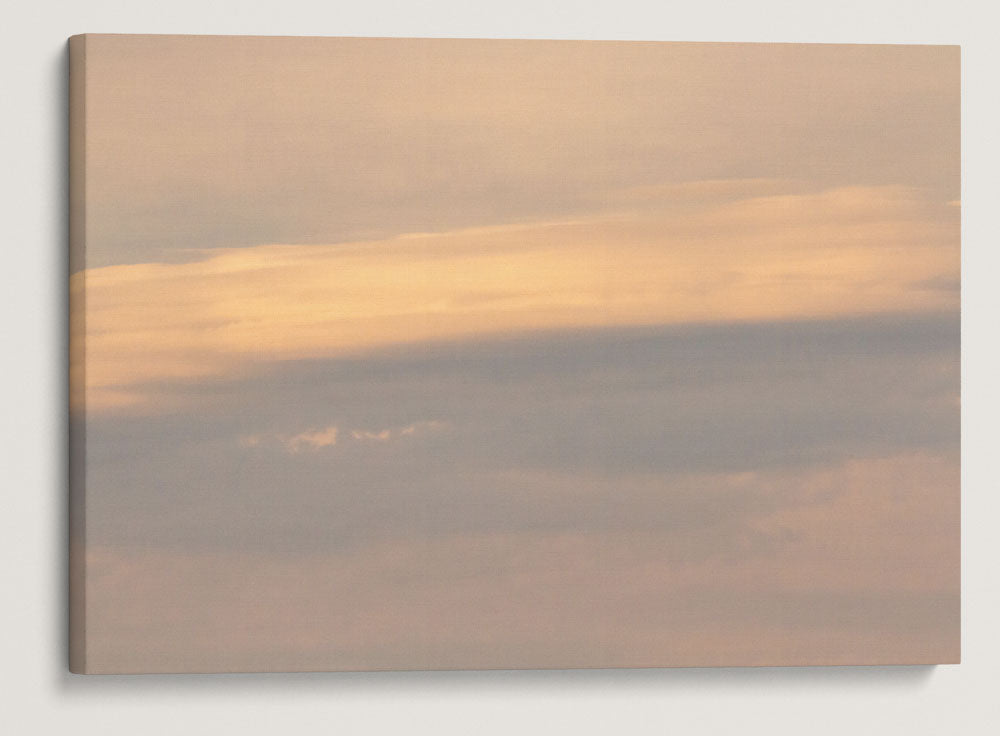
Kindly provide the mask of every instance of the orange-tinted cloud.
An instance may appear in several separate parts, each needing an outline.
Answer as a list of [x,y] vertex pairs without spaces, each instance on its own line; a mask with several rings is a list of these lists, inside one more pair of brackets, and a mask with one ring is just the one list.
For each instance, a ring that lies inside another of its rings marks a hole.
[[404,236],[382,241],[303,246],[273,245],[209,252],[204,260],[180,264],[138,264],[93,269],[73,275],[71,289],[86,290],[86,319],[73,322],[74,337],[84,337],[87,405],[91,411],[144,404],[143,386],[160,380],[197,379],[227,375],[262,362],[350,355],[392,345],[563,328],[808,318],[957,308],[955,290],[927,286],[958,278],[958,210],[926,198],[920,191],[895,187],[849,187],[814,193],[766,194],[704,203],[704,185],[694,184],[690,197],[674,186],[669,195],[623,192],[621,205],[612,211],[579,219]]

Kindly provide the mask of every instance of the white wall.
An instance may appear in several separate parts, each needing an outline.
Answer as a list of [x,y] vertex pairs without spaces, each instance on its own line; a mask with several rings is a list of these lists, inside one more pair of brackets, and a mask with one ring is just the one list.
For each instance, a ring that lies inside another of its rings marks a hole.
[[[0,325],[5,357],[0,363],[3,392],[0,450],[4,472],[0,572],[5,599],[0,610],[0,726],[6,733],[223,733],[336,729],[337,733],[367,732],[588,733],[678,730],[682,733],[776,732],[781,733],[990,733],[1000,727],[997,687],[1000,683],[1000,591],[995,433],[998,404],[997,293],[996,216],[998,103],[998,15],[989,2],[851,0],[820,2],[797,0],[548,3],[537,0],[435,2],[269,0],[265,2],[186,0],[23,0],[4,8],[0,97],[0,176],[4,217]],[[963,665],[934,668],[871,668],[205,676],[76,678],[65,671],[65,435],[66,37],[79,32],[227,33],[337,35],[593,38],[620,39],[959,43],[963,45],[964,247],[963,486]]]

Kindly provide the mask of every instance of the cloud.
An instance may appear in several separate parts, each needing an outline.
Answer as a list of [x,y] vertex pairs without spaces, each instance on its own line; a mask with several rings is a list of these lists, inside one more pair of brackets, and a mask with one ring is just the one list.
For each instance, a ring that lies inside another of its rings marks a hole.
[[446,427],[448,423],[435,420],[417,422],[408,425],[399,430],[400,435],[413,435],[427,432],[440,430]]
[[[270,442],[275,442],[289,453],[296,454],[304,450],[318,450],[336,445],[341,436],[337,426],[331,425],[319,430],[310,430],[291,435],[271,433],[240,435],[236,441],[241,448],[255,448],[263,446]],[[446,422],[430,420],[415,422],[405,426],[376,430],[353,429],[348,432],[348,438],[362,442],[386,442],[393,438],[408,437],[441,430],[447,426]]]
[[334,426],[329,426],[323,429],[304,432],[283,439],[282,443],[287,450],[292,453],[297,453],[304,449],[316,450],[336,445],[338,436],[338,428]]
[[435,420],[415,422],[402,427],[382,429],[378,431],[362,430],[352,430],[351,435],[354,439],[364,441],[372,440],[383,442],[395,437],[408,437],[440,430],[446,427],[447,423]]
[[[87,480],[102,491],[87,502],[96,510],[87,534],[95,543],[242,548],[263,544],[280,551],[352,546],[371,536],[433,535],[455,529],[491,533],[522,529],[674,528],[730,512],[738,515],[771,505],[764,478],[852,461],[899,455],[950,455],[959,449],[959,325],[957,315],[740,325],[719,325],[574,331],[511,339],[439,344],[351,359],[273,366],[257,375],[204,384],[196,395],[197,422],[184,412],[141,417],[111,414],[87,418]],[[280,440],[330,425],[341,428],[335,447],[292,455]],[[388,441],[354,440],[351,429],[390,434]],[[260,437],[257,447],[240,448],[238,437]],[[783,487],[790,493],[805,493],[793,483]]]
[[807,193],[755,196],[690,205],[674,194],[665,200],[574,221],[546,222],[464,230],[371,242],[302,246],[272,245],[215,252],[203,261],[181,264],[149,264],[92,269],[72,276],[71,290],[86,291],[85,313],[72,323],[73,339],[86,347],[71,365],[75,389],[84,389],[89,412],[118,409],[157,410],[149,400],[149,388],[161,381],[209,381],[243,372],[263,363],[358,355],[390,346],[575,328],[738,321],[778,320],[958,309],[958,294],[919,287],[929,279],[955,279],[959,274],[958,212],[916,190],[897,187],[854,187]]
[[362,440],[387,441],[391,435],[391,430],[386,429],[376,432],[365,430],[352,430],[351,435],[355,440]]
[[[357,546],[316,545],[287,554],[275,548],[89,546],[90,659],[94,666],[143,670],[509,667],[914,663],[957,658],[959,622],[958,457],[905,454],[807,469],[755,474],[710,474],[673,480],[670,492],[635,496],[636,478],[622,477],[593,494],[592,478],[581,474],[546,479],[510,478],[526,487],[522,500],[536,513],[589,506],[606,515],[632,514],[627,524],[546,526],[527,522],[505,528],[453,527],[431,534],[374,534],[387,518],[371,519],[369,532]],[[440,513],[421,504],[414,517]]]
[[[958,653],[959,318],[951,313],[791,322],[576,330],[396,348],[360,357],[265,365],[256,373],[176,388],[196,400],[198,414],[99,415],[87,417],[88,516],[90,652],[94,666],[146,669],[465,666],[555,666],[669,664],[879,663],[948,660]],[[291,455],[276,438],[300,435],[303,427],[342,427],[336,447]],[[355,441],[347,427],[390,433],[390,441]],[[254,448],[238,447],[240,436],[259,438]]]

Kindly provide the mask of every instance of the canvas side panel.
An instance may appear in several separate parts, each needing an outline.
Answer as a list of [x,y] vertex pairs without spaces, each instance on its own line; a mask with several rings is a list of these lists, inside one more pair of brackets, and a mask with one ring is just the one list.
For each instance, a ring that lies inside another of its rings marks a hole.
[[69,303],[69,532],[69,670],[75,673],[86,673],[86,583],[85,556],[86,548],[85,509],[86,498],[85,479],[85,454],[84,355],[86,216],[86,35],[76,35],[69,40],[69,178],[70,182]]

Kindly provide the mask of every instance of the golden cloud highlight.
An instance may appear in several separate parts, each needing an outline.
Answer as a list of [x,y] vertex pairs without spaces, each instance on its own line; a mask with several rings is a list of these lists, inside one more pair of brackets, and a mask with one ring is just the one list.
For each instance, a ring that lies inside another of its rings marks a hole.
[[404,236],[380,241],[317,245],[271,245],[211,251],[204,260],[178,264],[148,263],[91,269],[72,276],[71,292],[85,293],[84,318],[72,322],[73,339],[84,349],[73,354],[74,406],[85,400],[89,412],[119,408],[154,409],[150,389],[154,384],[226,376],[265,362],[343,356],[388,346],[556,329],[698,322],[797,319],[958,308],[958,293],[919,286],[933,279],[958,279],[958,210],[944,202],[928,201],[920,191],[895,187],[852,187],[805,194],[772,194],[705,203],[703,183],[688,199],[676,186],[661,198],[644,191],[631,200],[626,192],[615,212],[570,221],[535,223]]

